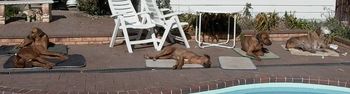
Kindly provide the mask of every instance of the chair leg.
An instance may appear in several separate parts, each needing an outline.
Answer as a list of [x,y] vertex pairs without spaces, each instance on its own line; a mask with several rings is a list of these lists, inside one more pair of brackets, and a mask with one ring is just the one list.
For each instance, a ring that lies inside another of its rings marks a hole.
[[171,43],[175,43],[175,37],[176,39],[175,35],[174,35],[170,33],[169,32],[168,39],[169,39]]
[[116,40],[119,27],[118,23],[116,23],[113,33],[111,39],[109,47],[113,47],[115,43]]
[[123,32],[126,44],[127,48],[129,53],[133,53],[132,48],[130,41],[130,39],[126,28],[121,29],[123,30]]
[[159,51],[161,50],[157,48],[159,48],[158,43],[158,41],[153,28],[149,29],[149,32],[153,33],[151,35],[151,37],[153,41],[154,48],[158,51]]
[[152,30],[153,31],[148,31],[146,37],[146,39],[151,38],[153,38],[150,36],[154,33],[155,35],[157,31],[154,31],[157,29],[152,29],[154,28],[148,30]]
[[176,16],[174,19],[176,22],[178,26],[179,31],[183,39],[183,41],[185,44],[186,48],[190,48],[190,46],[187,39],[183,29],[181,25],[178,17]]
[[172,26],[169,26],[165,28],[165,31],[161,38],[160,42],[158,46],[158,49],[156,50],[161,50],[169,33]]
[[143,32],[143,29],[140,29],[137,35],[137,36],[136,40],[140,40]]

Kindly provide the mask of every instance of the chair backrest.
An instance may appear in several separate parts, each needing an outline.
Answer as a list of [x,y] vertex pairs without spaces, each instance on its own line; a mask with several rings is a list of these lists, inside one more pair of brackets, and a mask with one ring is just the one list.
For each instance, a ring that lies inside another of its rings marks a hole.
[[152,20],[156,22],[157,23],[166,21],[165,20],[165,18],[160,17],[164,15],[160,10],[156,2],[156,0],[142,0],[142,5],[141,5],[143,9],[141,9],[147,11],[151,12],[151,16],[150,14]]
[[124,18],[124,19],[126,22],[126,24],[134,24],[139,23],[139,19],[133,6],[131,2],[131,0],[108,0],[109,6],[112,14],[114,15],[119,14],[123,14]]

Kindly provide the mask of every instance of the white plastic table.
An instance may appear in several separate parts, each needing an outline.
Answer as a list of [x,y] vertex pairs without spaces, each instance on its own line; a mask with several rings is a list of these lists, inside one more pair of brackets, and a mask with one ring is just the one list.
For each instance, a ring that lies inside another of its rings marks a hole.
[[[236,43],[236,29],[237,19],[237,15],[234,15],[234,23],[233,35],[230,35],[230,28],[233,28],[229,26],[231,25],[229,17],[228,20],[228,26],[227,37],[226,41],[218,43],[211,43],[203,42],[203,38],[201,38],[202,33],[201,29],[202,19],[202,13],[228,13],[233,14],[233,13],[237,14],[241,12],[244,6],[232,4],[233,2],[224,1],[206,0],[172,0],[175,2],[173,3],[175,6],[171,8],[174,8],[176,12],[177,11],[178,11],[186,13],[193,13],[198,15],[200,17],[199,18],[196,24],[195,35],[195,39],[197,43],[200,48],[211,47],[215,46],[216,47],[230,48],[234,48]],[[230,8],[232,7],[237,7],[234,9]],[[229,39],[233,37],[233,40]]]
[[[195,39],[197,43],[200,48],[211,47],[213,46],[227,48],[234,48],[236,43],[236,30],[237,18],[237,14],[234,15],[234,21],[233,38],[232,45],[227,44],[230,43],[231,39],[230,38],[230,17],[228,17],[228,25],[227,38],[225,42],[213,43],[211,43],[203,42],[204,38],[203,39],[199,36],[201,36],[201,27],[202,13],[218,13],[216,12],[205,12],[201,11],[203,12],[198,12],[199,14],[199,23],[197,20],[196,22],[198,22],[196,25],[195,35]],[[221,13],[223,13],[222,11]]]

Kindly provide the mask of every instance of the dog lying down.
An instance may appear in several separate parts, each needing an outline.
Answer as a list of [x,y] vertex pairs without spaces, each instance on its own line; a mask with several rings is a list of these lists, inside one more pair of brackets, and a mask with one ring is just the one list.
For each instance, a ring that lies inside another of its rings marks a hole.
[[287,40],[286,44],[283,46],[287,49],[285,50],[292,50],[291,53],[307,54],[309,53],[309,55],[313,54],[314,55],[328,56],[327,53],[334,53],[338,54],[334,56],[339,56],[339,55],[336,50],[330,50],[330,47],[329,47],[327,42],[325,40],[328,38],[324,35],[331,33],[330,32],[327,27],[319,27],[316,31],[310,32],[308,32],[308,34],[304,36],[293,37]]
[[299,49],[303,51],[307,51],[312,53],[316,53],[316,51],[322,51],[324,52],[327,47],[328,49],[327,45],[328,45],[325,41],[326,37],[325,36],[324,29],[320,28],[319,28],[315,31],[308,32],[308,34],[303,36],[293,37],[287,40],[285,47],[287,49],[293,48],[295,49]]
[[[155,61],[151,59],[146,59],[145,61],[147,69],[148,68],[157,68],[164,69],[173,68],[174,65],[176,65],[176,60],[172,59],[159,59]],[[202,68],[204,67],[200,64],[184,64],[182,68],[192,69],[195,68]]]
[[68,57],[62,54],[57,53],[49,51],[48,52],[48,48],[49,44],[50,44],[48,35],[45,33],[40,29],[36,27],[33,27],[32,30],[29,35],[25,38],[21,44],[16,47],[21,49],[17,52],[16,57],[13,61],[15,62],[13,62],[17,69],[18,68],[24,68],[27,66],[26,65],[42,67],[50,69],[55,65],[53,63],[46,60],[43,58],[54,58],[63,61],[69,58]]
[[269,34],[268,32],[258,32],[258,33],[254,35],[256,36],[242,36],[241,39],[241,46],[243,47],[240,49],[246,52],[246,55],[251,56],[255,58],[257,59],[255,60],[261,61],[261,58],[258,56],[264,56],[264,54],[269,53],[268,49],[263,46],[270,46],[272,43],[270,39]]
[[211,66],[210,56],[205,54],[204,55],[204,56],[197,55],[197,54],[191,51],[189,51],[183,48],[179,48],[175,47],[167,46],[158,54],[154,56],[150,56],[146,55],[145,58],[148,59],[153,59],[155,62],[158,59],[174,59],[176,60],[176,64],[173,67],[174,71],[176,69],[183,69],[181,68],[185,65],[183,64],[199,64],[203,65],[204,68],[210,68]]
[[[308,56],[332,56],[336,57],[340,56],[338,52],[331,49],[325,49],[322,51],[317,51],[313,53],[306,51],[305,51],[298,49],[293,48],[289,48],[288,51],[293,55]],[[286,47],[284,46],[286,45],[281,45],[282,49],[283,48],[286,50],[288,50],[284,48]]]

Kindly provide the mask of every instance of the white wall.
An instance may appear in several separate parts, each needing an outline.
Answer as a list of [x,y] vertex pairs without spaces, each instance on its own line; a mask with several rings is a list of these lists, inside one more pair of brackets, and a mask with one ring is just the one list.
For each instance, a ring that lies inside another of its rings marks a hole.
[[253,15],[258,13],[261,12],[272,12],[274,11],[280,13],[280,15],[283,15],[285,11],[290,11],[295,12],[295,15],[300,18],[309,19],[326,19],[325,15],[327,15],[328,16],[331,12],[331,16],[335,16],[334,15],[336,0],[171,0],[171,5],[173,10],[177,11],[186,12],[193,12],[197,11],[206,12],[235,12],[242,11],[245,6],[246,3],[251,3],[253,9],[250,11],[254,14]]

